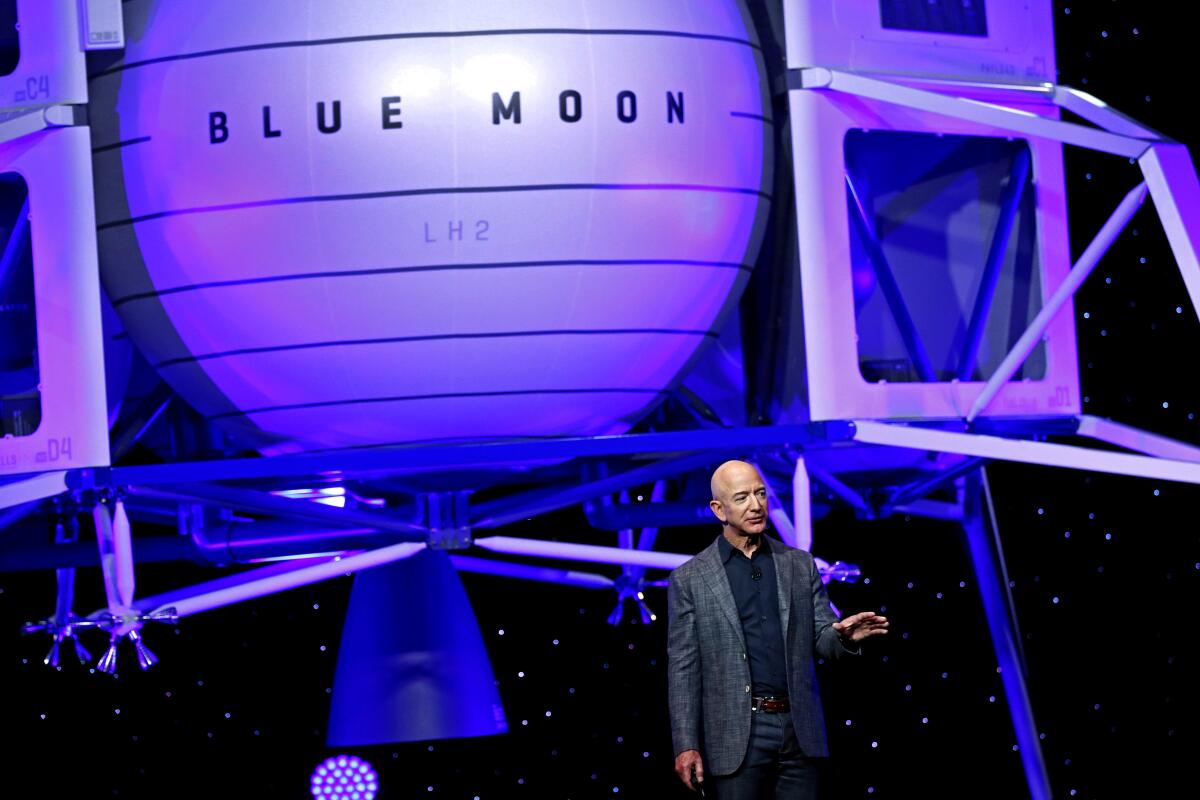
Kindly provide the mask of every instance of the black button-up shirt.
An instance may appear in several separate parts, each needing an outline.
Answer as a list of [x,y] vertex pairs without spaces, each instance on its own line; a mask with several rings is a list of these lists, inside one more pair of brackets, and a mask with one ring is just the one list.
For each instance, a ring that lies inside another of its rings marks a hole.
[[771,551],[766,543],[761,543],[749,559],[738,551],[723,536],[717,541],[740,619],[746,644],[753,696],[788,697],[784,641],[780,615],[776,570]]

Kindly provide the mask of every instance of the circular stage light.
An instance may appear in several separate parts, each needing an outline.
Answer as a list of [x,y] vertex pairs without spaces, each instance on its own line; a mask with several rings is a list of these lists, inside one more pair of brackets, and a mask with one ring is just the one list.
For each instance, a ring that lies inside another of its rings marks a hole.
[[748,280],[770,201],[771,119],[762,52],[741,0],[592,0],[563,4],[364,0],[324,2],[214,0],[195,6],[152,1],[125,6],[128,47],[109,64],[94,63],[90,89],[103,280],[134,341],[169,382],[200,412],[266,453],[436,440],[611,433],[625,430],[662,398],[720,326]]
[[378,776],[370,763],[356,756],[350,755],[339,755],[328,758],[315,769],[310,780],[310,790],[313,797],[322,800],[374,800],[379,790]]

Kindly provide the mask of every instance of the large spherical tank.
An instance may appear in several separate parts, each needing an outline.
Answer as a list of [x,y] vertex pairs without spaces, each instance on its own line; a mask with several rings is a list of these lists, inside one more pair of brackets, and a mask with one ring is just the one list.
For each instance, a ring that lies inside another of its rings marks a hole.
[[90,90],[103,281],[135,344],[195,409],[266,453],[426,441],[619,432],[628,428],[672,387],[739,297],[757,250],[770,199],[771,125],[762,52],[744,5],[734,0],[577,0],[549,3],[466,0],[210,0],[194,3],[136,0],[123,4],[128,45],[115,61],[93,63]]

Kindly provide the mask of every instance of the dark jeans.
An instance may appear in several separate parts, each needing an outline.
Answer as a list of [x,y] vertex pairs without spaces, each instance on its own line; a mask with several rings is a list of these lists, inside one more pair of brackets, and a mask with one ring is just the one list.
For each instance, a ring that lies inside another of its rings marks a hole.
[[708,787],[707,794],[721,800],[819,800],[825,797],[828,768],[828,758],[811,758],[804,755],[798,744],[789,713],[754,712],[747,755],[738,770],[727,776],[713,776],[705,781]]

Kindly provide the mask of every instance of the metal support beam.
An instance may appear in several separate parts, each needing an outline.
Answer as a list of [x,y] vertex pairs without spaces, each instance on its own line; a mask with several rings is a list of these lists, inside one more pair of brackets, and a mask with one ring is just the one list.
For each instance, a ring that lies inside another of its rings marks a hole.
[[691,502],[655,502],[624,506],[614,505],[584,504],[585,514],[591,527],[603,530],[619,530],[623,528],[639,528],[686,527],[712,523],[714,518],[708,505]]
[[1196,251],[1200,243],[1200,184],[1191,158],[1186,147],[1180,144],[1164,143],[1155,145],[1138,160],[1140,166],[1190,298],[1194,312],[1200,317],[1200,254]]
[[721,458],[721,451],[706,451],[684,457],[667,459],[582,485],[567,487],[556,493],[548,496],[541,492],[534,493],[530,504],[526,506],[516,504],[508,510],[501,513],[473,515],[472,527],[476,529],[494,528],[580,503],[593,498],[679,474],[711,463]]
[[704,450],[743,450],[850,439],[850,428],[843,422],[822,422],[805,424],[698,430],[591,437],[565,437],[557,439],[444,445],[383,447],[339,452],[290,454],[263,458],[249,458],[168,464],[73,470],[67,477],[72,489],[86,489],[101,486],[137,486],[309,476],[335,470],[347,474],[480,467],[579,458],[604,458],[634,455],[692,452]]
[[[1016,607],[1002,542],[991,489],[986,467],[981,467],[978,472],[978,476],[982,491],[984,520],[991,535],[1001,588],[1003,589],[1020,665],[1023,675],[1028,679],[1028,670]],[[966,477],[959,483],[957,492],[959,505],[964,509],[963,517],[965,518],[965,501],[967,489]]]
[[654,569],[672,570],[690,559],[692,555],[633,550],[616,547],[607,547],[564,542],[497,536],[475,539],[474,544],[487,550],[505,554],[588,562],[638,566]]
[[[0,573],[21,572],[87,567],[92,568],[99,566],[99,553],[95,542],[90,540],[50,544],[41,538],[36,544],[21,543],[0,548]],[[173,536],[140,537],[137,541],[136,564],[190,561],[200,560],[196,547],[185,537]]]
[[979,475],[971,475],[966,478],[965,512],[962,525],[976,577],[995,652],[1021,759],[1025,770],[1027,783],[1033,800],[1051,800],[1049,780],[1037,733],[1037,729],[1025,681],[1017,638],[986,529],[983,487]]
[[346,528],[318,527],[291,520],[221,521],[210,524],[206,519],[198,524],[189,520],[190,542],[194,549],[189,557],[214,565],[240,564],[337,554],[374,549],[404,541],[393,534],[370,528]]
[[852,206],[851,218],[857,231],[865,246],[880,288],[899,330],[909,356],[921,380],[925,382],[937,381],[936,373],[886,256],[873,230],[867,210],[850,177],[846,175],[845,179]]
[[[53,619],[56,626],[61,629],[69,625],[74,617],[73,609],[75,578],[76,572],[74,567],[57,567],[56,572],[57,594],[55,613]],[[78,517],[73,514],[59,516],[55,521],[55,545],[77,544],[79,536]]]
[[783,542],[792,547],[797,547],[796,529],[766,472],[756,462],[751,462],[763,478],[767,493],[768,516]]
[[67,490],[66,480],[69,473],[62,471],[55,471],[17,480],[0,485],[0,509],[5,509],[41,500],[61,494]]
[[[634,530],[630,527],[616,530],[617,546],[624,549],[634,549]],[[623,585],[631,587],[637,584],[632,578],[631,573],[632,567],[628,565],[622,565]],[[627,490],[621,490],[616,505],[629,505],[630,500]],[[625,593],[623,590],[618,598],[617,607],[614,614],[619,622]],[[603,497],[602,504],[613,505],[611,497]]]
[[406,542],[374,550],[321,561],[315,564],[303,563],[298,567],[291,564],[271,566],[236,576],[241,582],[226,584],[214,589],[204,584],[193,588],[200,591],[189,595],[176,593],[166,600],[161,596],[139,600],[136,605],[152,614],[170,612],[178,618],[330,579],[356,571],[394,562],[411,556],[425,548],[425,544]]
[[898,506],[902,506],[924,497],[931,492],[953,481],[984,463],[985,459],[976,457],[964,459],[958,463],[927,478],[897,488],[889,499],[880,509],[880,516],[884,516]]
[[[94,506],[92,510],[104,583],[108,611],[115,619],[122,619],[131,615],[135,591],[135,579],[134,560],[130,525],[121,500],[117,498],[112,500],[103,499]],[[127,622],[114,628],[113,634],[119,636],[127,633],[132,629]]]
[[0,534],[2,534],[11,526],[15,525],[23,519],[38,509],[38,502],[26,503],[28,504],[17,505],[6,508],[0,507]]
[[985,411],[1007,381],[1013,376],[1040,341],[1054,318],[1080,287],[1141,205],[1148,192],[1146,183],[1142,182],[1128,193],[1094,238],[1071,270],[985,384],[965,418],[969,424]]
[[1021,110],[944,93],[915,88],[895,82],[828,68],[812,67],[787,71],[787,80],[789,89],[825,90],[892,104],[994,128],[1024,137],[1031,136],[1132,158],[1140,157],[1154,141],[1106,131],[1037,115]]
[[907,504],[894,506],[891,510],[893,514],[905,514],[918,517],[950,521],[961,521],[963,515],[961,505],[953,503],[924,500],[917,500]]
[[[574,479],[563,482],[547,482],[537,488],[523,491],[489,500],[470,504],[468,510],[468,520],[476,520],[509,515],[513,513],[523,513],[525,509],[534,508],[566,491],[589,485],[593,478],[594,470],[578,470]],[[606,511],[617,508],[610,503],[606,505],[589,501],[582,504],[591,524],[592,513],[589,508]],[[592,524],[593,526],[614,530],[632,526],[628,524],[605,526]],[[606,464],[601,464],[600,477],[607,477]]]
[[430,531],[422,527],[381,513],[335,507],[300,499],[289,499],[259,491],[208,484],[190,484],[185,486],[153,488],[141,486],[131,486],[126,489],[131,496],[185,503],[199,502],[280,517],[315,521],[330,525],[351,528],[370,528],[391,533],[409,541],[426,541]]
[[[688,554],[654,552],[554,541],[494,536],[475,540],[474,544],[492,552],[560,560],[635,566],[650,569],[673,570],[695,556]],[[831,564],[817,558],[817,564],[823,575],[827,572],[836,580],[847,580],[857,575],[858,567],[838,562]],[[647,582],[648,586],[657,584]]]
[[1018,150],[1001,202],[1000,211],[989,248],[956,375],[960,381],[970,381],[974,373],[984,332],[997,289],[1010,238],[1018,213],[1020,201],[1025,189],[1030,165],[1030,153],[1025,146]]
[[[276,562],[247,571],[225,574],[218,578],[164,592],[154,596],[138,599],[134,605],[143,611],[154,608],[163,609],[170,608],[176,602],[233,588],[275,576],[284,575],[310,566],[332,562],[352,553],[344,554],[329,554],[303,559]],[[161,541],[166,537],[153,537],[147,541]]]
[[[637,535],[636,548],[641,551],[649,552],[654,550],[658,531],[657,526],[647,526],[640,529]],[[651,492],[649,505],[661,503],[666,493],[666,483],[663,479],[655,482]],[[639,567],[628,567],[628,574],[635,583],[640,584],[644,578],[645,568]]]
[[974,456],[990,459],[1068,468],[1130,476],[1200,484],[1200,464],[1178,460],[1110,452],[1054,443],[1004,439],[999,437],[857,420],[855,439],[868,443]]
[[0,258],[0,296],[5,296],[6,286],[10,280],[15,280],[16,264],[28,244],[29,236],[29,222],[28,218],[29,202],[27,196],[13,221],[13,226],[9,234]]
[[1083,436],[1156,457],[1195,462],[1200,462],[1200,447],[1112,421],[1090,415],[1082,415],[1079,419],[1078,434]]
[[175,397],[173,390],[165,382],[160,382],[151,394],[144,397],[130,417],[126,426],[114,440],[111,447],[112,461],[116,461],[131,449],[167,408]]
[[1110,132],[1125,136],[1143,139],[1170,141],[1167,137],[1109,106],[1101,100],[1086,92],[1067,86],[1054,86],[1052,92],[1052,101],[1057,105]]
[[613,589],[616,583],[610,578],[597,574],[529,565],[525,564],[459,555],[451,555],[450,559],[455,568],[461,571],[549,583],[588,589]]
[[48,129],[85,124],[86,117],[83,106],[67,105],[53,105],[6,113],[0,120],[0,144],[10,142]]
[[838,479],[832,474],[823,469],[809,463],[806,467],[809,477],[815,480],[838,498],[859,512],[868,515],[873,515],[873,510],[860,493]]
[[792,484],[793,500],[793,523],[795,527],[796,537],[795,547],[811,552],[813,544],[813,522],[811,488],[808,470],[803,454],[797,452]]

